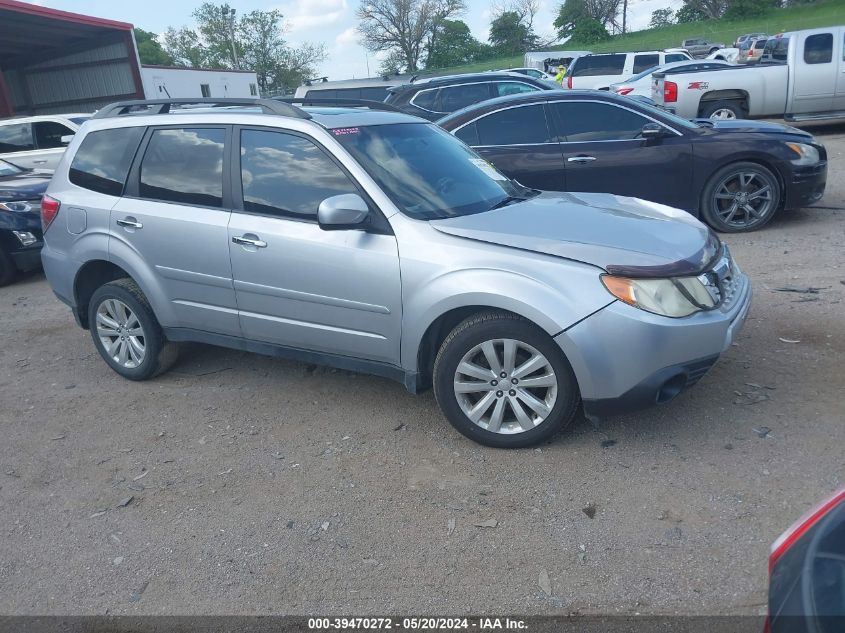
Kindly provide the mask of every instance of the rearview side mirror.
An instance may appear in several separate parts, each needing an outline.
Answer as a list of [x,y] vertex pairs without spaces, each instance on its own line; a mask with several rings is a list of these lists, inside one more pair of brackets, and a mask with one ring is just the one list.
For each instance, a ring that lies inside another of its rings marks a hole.
[[322,201],[319,206],[317,215],[320,228],[324,230],[362,230],[366,227],[366,223],[369,216],[369,208],[366,202],[357,194],[343,194],[330,197]]
[[60,143],[65,146],[69,145],[72,140],[73,140],[74,136],[73,134],[68,134],[70,135],[64,135],[60,137]]
[[661,138],[665,133],[664,129],[660,124],[656,123],[648,123],[643,126],[640,134],[642,138],[648,140]]

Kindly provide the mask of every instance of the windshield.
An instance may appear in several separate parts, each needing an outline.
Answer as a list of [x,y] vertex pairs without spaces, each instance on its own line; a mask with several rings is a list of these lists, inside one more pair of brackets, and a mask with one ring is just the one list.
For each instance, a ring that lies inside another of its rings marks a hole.
[[408,123],[336,129],[330,131],[362,166],[401,210],[412,218],[426,220],[454,217],[484,212],[512,201],[532,196],[534,192],[510,180],[457,139],[434,125],[422,123]]
[[81,126],[83,123],[91,118],[91,115],[86,115],[84,116],[78,116],[70,117],[69,120],[76,124]]
[[0,176],[8,176],[20,174],[24,172],[23,169],[4,160],[0,159]]

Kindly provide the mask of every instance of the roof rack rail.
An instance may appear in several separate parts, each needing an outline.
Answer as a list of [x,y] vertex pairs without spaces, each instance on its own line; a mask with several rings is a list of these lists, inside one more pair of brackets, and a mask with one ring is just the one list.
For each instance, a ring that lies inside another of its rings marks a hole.
[[[264,113],[306,119],[311,119],[310,115],[299,108],[287,103],[282,103],[274,99],[246,98],[177,98],[173,99],[132,100],[116,102],[105,106],[95,113],[92,118],[98,119],[138,114],[166,114],[171,112],[172,106],[186,106],[191,105],[213,107],[260,107]],[[140,108],[147,108],[142,112],[136,112]]]
[[377,110],[393,112],[403,112],[398,108],[390,104],[373,100],[347,98],[311,97],[306,96],[304,97],[274,97],[273,100],[289,105],[294,103],[304,105],[324,105],[340,107],[366,107],[373,110]]

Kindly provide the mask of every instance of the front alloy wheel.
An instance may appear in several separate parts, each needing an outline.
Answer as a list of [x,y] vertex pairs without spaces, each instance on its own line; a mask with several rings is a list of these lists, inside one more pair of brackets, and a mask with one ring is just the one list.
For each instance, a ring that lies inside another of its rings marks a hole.
[[530,322],[512,313],[493,311],[479,313],[467,319],[454,328],[442,343],[434,363],[433,380],[436,399],[447,419],[459,432],[480,443],[501,448],[515,448],[529,446],[546,440],[565,428],[574,420],[580,397],[576,379],[568,361],[558,345],[550,336]]
[[462,411],[473,423],[490,432],[506,434],[519,433],[532,430],[543,422],[551,412],[557,400],[557,378],[553,368],[544,355],[528,344],[509,338],[489,340],[477,345],[465,354],[458,365],[454,379],[454,393]]
[[711,178],[704,190],[702,204],[702,216],[716,230],[724,232],[743,232],[757,229],[769,222],[779,208],[781,195],[779,182],[770,170],[756,163],[738,163],[722,169]]

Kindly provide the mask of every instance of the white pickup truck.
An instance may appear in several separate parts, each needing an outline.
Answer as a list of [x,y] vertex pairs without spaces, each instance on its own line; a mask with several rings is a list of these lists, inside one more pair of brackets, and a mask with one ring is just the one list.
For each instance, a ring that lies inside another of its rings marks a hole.
[[653,72],[652,97],[657,104],[685,118],[706,118],[725,119],[767,117],[783,118],[789,121],[805,121],[845,117],[845,26],[831,27],[785,33],[769,38],[760,63],[749,66],[727,66],[722,68],[673,74],[668,77],[659,71]]

